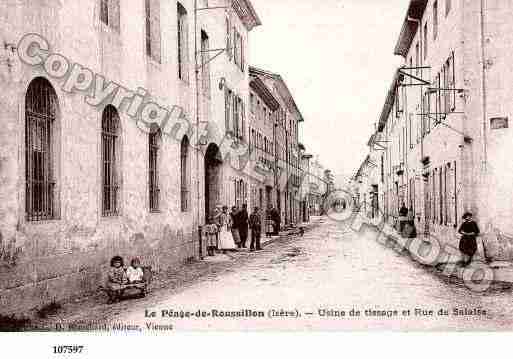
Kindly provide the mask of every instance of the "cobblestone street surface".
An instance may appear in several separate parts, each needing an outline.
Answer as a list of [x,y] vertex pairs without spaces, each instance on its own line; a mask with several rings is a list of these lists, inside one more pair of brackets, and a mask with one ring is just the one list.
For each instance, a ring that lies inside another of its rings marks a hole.
[[[270,244],[261,252],[253,254],[246,252],[217,256],[204,262],[194,263],[184,268],[186,272],[170,274],[167,280],[159,279],[148,298],[124,301],[113,305],[105,305],[105,298],[98,296],[65,305],[59,314],[42,323],[50,328],[58,322],[120,323],[144,330],[148,326],[171,326],[176,330],[264,330],[268,329],[291,330],[470,330],[503,330],[512,328],[511,291],[494,290],[483,293],[472,292],[461,283],[438,276],[435,272],[378,243],[371,233],[364,234],[352,232],[344,224],[324,218],[319,220],[301,237],[284,237]],[[446,309],[449,315],[437,316],[439,309]],[[156,318],[145,317],[146,312],[155,312]],[[466,315],[454,315],[455,308],[462,312],[467,311]],[[360,312],[360,316],[350,316],[352,309]]]

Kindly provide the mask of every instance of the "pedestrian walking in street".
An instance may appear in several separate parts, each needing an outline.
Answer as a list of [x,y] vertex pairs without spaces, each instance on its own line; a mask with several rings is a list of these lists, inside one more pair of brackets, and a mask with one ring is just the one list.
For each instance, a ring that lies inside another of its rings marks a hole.
[[239,228],[240,244],[239,248],[246,248],[246,244],[248,236],[248,221],[249,217],[247,209],[247,204],[243,204],[242,209],[239,211],[238,216]]
[[262,229],[261,218],[258,207],[255,207],[254,210],[249,219],[249,225],[251,229],[251,238],[250,251],[254,251],[255,249],[260,252],[261,248],[261,233]]
[[476,237],[481,233],[477,224],[473,219],[473,214],[467,211],[463,216],[463,222],[460,227],[458,232],[461,236],[459,247],[464,256],[463,266],[468,266],[472,261],[472,259],[475,254],[477,250],[477,244]]
[[401,208],[399,210],[399,231],[402,236],[403,234],[404,228],[408,221],[408,210],[403,201]]
[[233,206],[230,215],[231,227],[230,229],[232,234],[233,240],[237,248],[240,248],[240,235],[239,231],[240,223],[238,209],[236,206]]
[[229,250],[237,249],[232,234],[231,228],[232,230],[232,223],[230,214],[228,214],[228,207],[224,206],[221,214],[219,218],[219,221],[221,225],[221,229],[219,235],[219,249],[225,252]]

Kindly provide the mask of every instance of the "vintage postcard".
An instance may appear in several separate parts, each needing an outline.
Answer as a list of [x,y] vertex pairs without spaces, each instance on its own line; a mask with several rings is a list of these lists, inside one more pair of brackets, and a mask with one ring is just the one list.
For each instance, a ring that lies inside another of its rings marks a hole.
[[[78,332],[99,335],[117,333],[164,334],[187,331],[495,331],[513,330],[513,224],[513,131],[508,122],[513,113],[513,0],[0,0],[0,332],[53,333]],[[84,347],[64,344],[53,347],[53,354],[79,354]]]

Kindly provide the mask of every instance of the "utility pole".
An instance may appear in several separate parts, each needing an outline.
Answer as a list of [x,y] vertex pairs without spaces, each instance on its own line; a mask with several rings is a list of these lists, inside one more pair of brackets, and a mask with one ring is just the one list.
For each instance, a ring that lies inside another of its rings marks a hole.
[[198,65],[197,21],[198,14],[197,0],[194,0],[194,60],[195,82],[195,104],[194,104],[196,131],[195,141],[196,155],[196,190],[197,194],[196,213],[196,222],[198,227],[199,243],[199,254],[200,260],[203,259],[202,246],[203,248],[202,239],[202,226],[200,222],[201,215],[200,214],[200,206],[201,202],[200,195],[200,161],[199,138],[199,115],[200,117],[199,108],[199,73],[200,69]]

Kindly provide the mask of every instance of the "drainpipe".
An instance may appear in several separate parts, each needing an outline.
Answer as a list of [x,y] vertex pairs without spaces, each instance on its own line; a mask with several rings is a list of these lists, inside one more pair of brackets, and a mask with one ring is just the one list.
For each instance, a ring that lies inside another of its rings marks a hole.
[[480,0],[480,31],[481,63],[482,67],[481,70],[481,79],[482,101],[482,126],[481,130],[483,151],[483,157],[482,162],[484,172],[487,170],[487,93],[486,82],[487,78],[486,73],[486,67],[485,44],[485,21],[484,4],[484,0]]
[[[198,56],[197,28],[198,22],[198,5],[197,0],[194,0],[194,49],[195,93],[195,108],[196,136],[196,146],[199,146],[199,99],[199,79]],[[200,217],[200,202],[201,204],[200,195],[200,151],[197,147],[196,152],[196,181],[197,203],[196,213],[198,230],[199,243],[199,256],[200,260],[203,259],[203,254],[202,231],[202,227]]]

